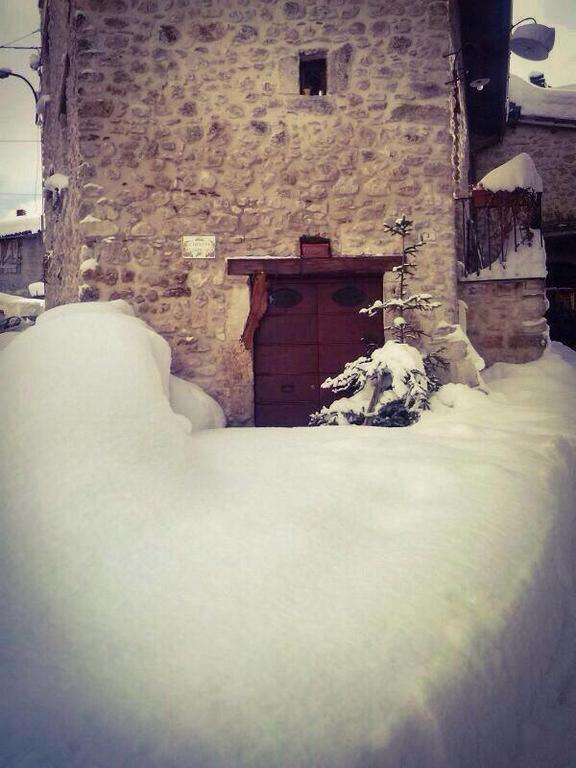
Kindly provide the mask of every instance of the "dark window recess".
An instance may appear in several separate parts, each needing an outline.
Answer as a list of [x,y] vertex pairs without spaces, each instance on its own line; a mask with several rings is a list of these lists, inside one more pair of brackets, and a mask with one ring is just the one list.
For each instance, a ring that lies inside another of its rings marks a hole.
[[19,239],[11,239],[0,243],[0,274],[17,274],[21,273],[22,262],[21,243]]
[[299,68],[300,88],[300,94],[305,95],[323,95],[327,93],[327,60],[325,51],[309,54],[300,54]]
[[354,285],[348,285],[337,290],[331,295],[334,302],[342,306],[347,307],[362,305],[367,301],[366,294],[361,289]]
[[302,295],[295,289],[287,287],[273,289],[269,294],[269,304],[276,307],[289,308],[296,306],[302,302]]

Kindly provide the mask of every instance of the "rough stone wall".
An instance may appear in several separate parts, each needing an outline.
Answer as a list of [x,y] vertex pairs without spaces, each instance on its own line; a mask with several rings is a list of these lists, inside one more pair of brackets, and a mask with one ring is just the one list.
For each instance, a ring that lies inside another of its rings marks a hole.
[[[452,49],[448,0],[311,0],[303,1],[259,0],[74,0],[69,37],[52,20],[57,38],[51,39],[50,88],[58,75],[58,62],[66,48],[71,52],[70,80],[78,130],[78,156],[70,164],[73,188],[60,219],[48,218],[61,284],[52,290],[50,302],[124,298],[172,344],[175,373],[195,380],[221,401],[234,423],[248,422],[252,414],[252,363],[239,341],[249,303],[247,279],[226,276],[226,258],[251,255],[296,256],[300,235],[329,236],[335,256],[393,252],[398,244],[381,232],[381,221],[406,213],[430,239],[421,256],[417,282],[444,303],[434,319],[454,321],[456,308],[456,274],[451,121],[448,51]],[[328,62],[328,95],[299,96],[299,54],[325,50]],[[215,260],[183,260],[180,237],[195,234],[216,235]],[[75,150],[75,134],[66,145],[49,115],[45,132],[49,162]]]
[[545,345],[546,321],[543,316],[546,310],[545,287],[544,279],[533,279],[459,283],[460,298],[468,305],[467,322],[467,332],[472,343],[488,365],[499,362],[523,363],[538,359],[541,355]]
[[[28,297],[28,284],[42,280],[43,272],[43,260],[44,252],[42,235],[39,233],[32,236],[27,236],[20,238],[21,268],[19,273],[0,272],[0,291],[10,293],[22,293]],[[8,240],[0,241],[0,252],[3,247],[7,247]],[[18,238],[10,238],[11,242]]]
[[[520,363],[537,359],[543,351],[547,326],[544,316],[547,308],[544,279],[464,283],[459,283],[459,296],[469,307],[468,321],[469,337],[489,364],[500,361]],[[576,180],[573,169],[576,158],[576,131],[567,129],[555,130],[543,127],[519,124],[516,128],[508,128],[501,142],[480,152],[475,156],[477,181],[490,171],[522,152],[530,153],[544,182],[544,193],[542,197],[543,226],[576,220]]]
[[491,170],[522,152],[530,154],[543,180],[544,192],[542,200],[544,224],[556,224],[576,221],[576,175],[574,171],[576,163],[576,129],[555,129],[519,123],[515,128],[508,128],[501,143],[485,150],[477,155],[477,178],[479,179]]
[[46,268],[45,277],[47,296],[47,306],[76,301],[78,297],[80,251],[81,241],[77,226],[80,195],[79,190],[86,171],[79,153],[77,109],[75,109],[76,47],[72,3],[59,0],[45,0],[42,9],[41,95],[50,97],[42,116],[43,127],[42,134],[43,174],[45,179],[55,172],[70,176],[70,188],[59,197],[44,192],[44,200]]
[[[467,84],[461,55],[454,54],[449,58],[452,68],[450,75],[451,85],[451,123],[452,145],[452,158],[454,181],[454,187],[453,191],[456,198],[469,196],[470,170],[470,136],[469,132],[465,89]],[[455,220],[455,236],[456,257],[457,261],[464,261],[464,238],[461,203],[456,202],[453,209]],[[460,15],[458,3],[454,0],[450,5],[450,13],[452,44],[452,51],[456,52],[460,51],[462,44],[460,29]]]

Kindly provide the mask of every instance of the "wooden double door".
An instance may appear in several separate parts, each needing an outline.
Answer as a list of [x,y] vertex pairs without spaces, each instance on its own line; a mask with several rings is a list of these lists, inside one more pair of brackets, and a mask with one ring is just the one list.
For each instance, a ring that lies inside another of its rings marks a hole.
[[336,395],[320,386],[325,379],[340,372],[346,362],[356,359],[383,341],[383,326],[381,313],[373,317],[358,313],[360,309],[382,298],[382,277],[305,277],[291,278],[273,276],[269,281],[267,311],[260,323],[254,342],[255,408],[255,422],[257,426],[307,426],[311,414],[334,400]]

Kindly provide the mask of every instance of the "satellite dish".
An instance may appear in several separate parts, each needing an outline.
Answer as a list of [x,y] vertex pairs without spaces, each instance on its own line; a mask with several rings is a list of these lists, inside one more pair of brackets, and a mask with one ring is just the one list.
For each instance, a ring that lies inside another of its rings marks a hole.
[[510,45],[511,51],[523,58],[535,61],[540,61],[548,58],[548,56],[553,47],[555,40],[555,29],[538,23],[531,23],[514,28],[511,36]]

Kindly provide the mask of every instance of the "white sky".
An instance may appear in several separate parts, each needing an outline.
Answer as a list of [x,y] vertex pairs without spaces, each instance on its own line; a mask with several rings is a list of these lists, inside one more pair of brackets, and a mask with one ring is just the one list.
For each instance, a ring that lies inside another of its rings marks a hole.
[[[40,133],[35,124],[35,107],[33,97],[25,83],[14,78],[0,79],[0,219],[14,217],[16,208],[24,208],[31,213],[38,212],[41,200],[41,174],[39,144]],[[0,44],[6,43],[39,28],[39,19],[36,0],[0,0]],[[29,57],[32,51],[23,51],[0,49],[0,67],[8,67],[29,79],[37,89],[38,79],[35,73],[29,66]],[[37,34],[13,44],[18,45],[39,45],[41,35]]]
[[[41,200],[41,168],[38,142],[40,134],[34,123],[34,105],[32,96],[25,84],[14,78],[0,80],[0,220],[13,217],[16,208],[22,207],[31,213],[38,212]],[[556,44],[548,60],[541,62],[530,62],[511,55],[511,71],[525,79],[532,70],[543,71],[549,85],[558,86],[576,83],[576,0],[514,0],[514,22],[526,16],[534,16],[540,22],[556,27]],[[39,28],[37,0],[0,0],[0,45]],[[8,67],[29,78],[37,87],[37,77],[28,65],[29,51],[16,51],[0,49],[0,67]],[[40,36],[36,33],[16,45],[39,45]]]
[[511,59],[511,72],[527,80],[530,72],[536,70],[543,72],[546,78],[547,84],[551,86],[561,86],[571,84],[576,84],[576,0],[514,0],[514,11],[513,18],[514,22],[528,16],[533,16],[539,22],[556,28],[556,38],[554,47],[547,60],[539,62],[529,61],[512,54]]

